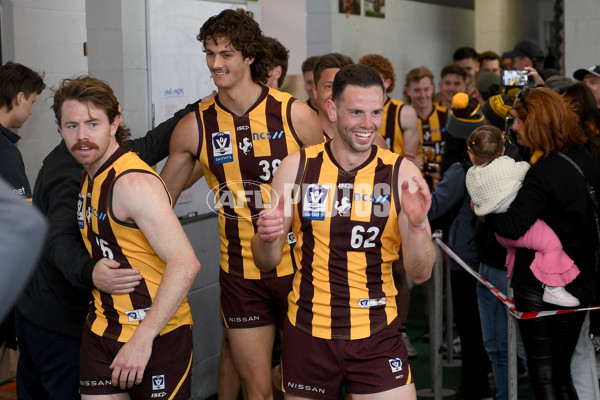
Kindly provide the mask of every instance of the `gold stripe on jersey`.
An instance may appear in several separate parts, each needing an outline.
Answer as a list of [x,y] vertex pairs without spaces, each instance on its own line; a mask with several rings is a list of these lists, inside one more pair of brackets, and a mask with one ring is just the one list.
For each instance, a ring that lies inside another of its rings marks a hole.
[[262,272],[255,266],[250,245],[252,237],[256,230],[256,222],[259,213],[269,201],[271,180],[282,159],[289,154],[299,150],[301,145],[291,121],[291,105],[295,100],[290,94],[263,87],[263,91],[256,102],[244,116],[235,116],[220,103],[218,95],[206,104],[200,104],[196,114],[200,137],[197,157],[203,168],[208,185],[213,190],[219,209],[219,234],[221,238],[221,268],[226,272],[248,279],[258,279],[289,275],[294,271],[288,244],[284,248],[284,255],[281,263],[274,271]]
[[403,158],[385,149],[373,147],[369,158],[362,166],[353,171],[344,171],[334,160],[328,142],[302,150],[294,204],[295,209],[292,228],[297,241],[294,247],[294,258],[298,267],[289,297],[288,318],[293,325],[316,337],[328,339],[358,339],[368,337],[391,323],[397,315],[395,300],[396,290],[393,282],[391,265],[398,257],[400,242],[397,216],[399,211],[398,194],[392,192],[397,186],[398,169]]
[[[111,207],[113,185],[118,178],[128,173],[146,173],[161,178],[135,154],[119,148],[98,171],[92,181],[87,174],[83,181],[78,208],[78,220],[86,248],[92,257],[98,259],[105,257],[112,259],[120,263],[120,268],[131,268],[139,270],[143,278],[133,292],[128,294],[110,294],[101,292],[97,289],[93,289],[93,301],[86,321],[94,334],[122,342],[128,341],[152,304],[157,292],[166,265],[156,254],[141,231],[133,224],[120,221],[114,217]],[[192,318],[189,305],[186,299],[160,333],[165,334],[183,325],[192,325]],[[165,186],[165,196],[170,196]]]
[[385,139],[388,149],[400,155],[404,155],[404,140],[400,114],[404,104],[402,101],[388,97],[384,105],[382,125],[381,126],[379,132]]

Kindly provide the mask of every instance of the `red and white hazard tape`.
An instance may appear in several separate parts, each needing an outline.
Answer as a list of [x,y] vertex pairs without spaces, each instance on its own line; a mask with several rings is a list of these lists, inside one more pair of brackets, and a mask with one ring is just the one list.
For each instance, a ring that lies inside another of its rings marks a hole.
[[543,317],[553,315],[600,309],[600,307],[590,307],[574,309],[555,310],[547,311],[532,311],[526,312],[516,311],[513,300],[510,299],[496,288],[489,282],[468,265],[459,257],[444,243],[437,237],[434,238],[434,242],[464,269],[480,282],[507,307],[509,313],[518,319],[530,319]]

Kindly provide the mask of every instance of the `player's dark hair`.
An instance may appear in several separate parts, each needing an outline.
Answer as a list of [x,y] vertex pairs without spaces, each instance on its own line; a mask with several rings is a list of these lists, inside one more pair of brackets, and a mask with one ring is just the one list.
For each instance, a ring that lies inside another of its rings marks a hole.
[[211,17],[203,24],[196,38],[205,45],[207,41],[211,41],[216,44],[219,38],[224,38],[228,40],[235,49],[241,52],[244,58],[254,58],[253,62],[250,66],[252,78],[256,83],[266,83],[272,63],[272,56],[265,43],[263,34],[258,24],[253,18],[253,13],[240,9],[236,10],[228,9],[224,10],[219,14]]
[[21,64],[10,61],[0,67],[0,107],[6,106],[8,111],[12,110],[13,106],[13,101],[21,91],[27,99],[34,92],[39,95],[46,87],[43,81],[43,74],[40,74]]
[[452,74],[460,76],[465,80],[467,79],[467,75],[465,70],[463,68],[453,64],[449,65],[448,65],[443,68],[440,75],[441,79],[442,79],[447,75]]
[[332,100],[338,105],[338,101],[346,87],[350,85],[365,88],[369,88],[375,86],[379,86],[385,95],[385,88],[380,74],[374,69],[368,66],[360,64],[352,64],[341,68],[337,73],[334,79],[332,90]]
[[478,61],[479,57],[479,56],[475,49],[471,47],[465,46],[466,47],[461,47],[456,50],[453,55],[453,61],[456,61],[470,58],[476,60],[474,61]]
[[281,74],[278,80],[278,86],[281,87],[283,83],[286,76],[288,67],[289,51],[278,39],[271,37],[265,37],[265,42],[270,51],[272,55],[272,67],[281,66]]
[[[61,127],[62,111],[62,107],[65,101],[70,100],[75,100],[88,106],[92,105],[102,110],[106,113],[109,123],[113,123],[116,117],[120,115],[119,103],[111,87],[105,82],[101,80],[87,76],[82,76],[70,79],[65,79],[60,83],[59,88],[54,91],[54,102],[51,108],[54,112],[57,125]],[[116,139],[119,145],[124,145],[125,141],[130,135],[130,129],[120,124],[116,133]]]
[[347,65],[353,64],[353,60],[349,57],[345,55],[338,53],[327,53],[329,54],[322,55],[316,63],[313,70],[314,82],[316,88],[319,81],[322,73],[324,70],[332,68],[341,68]]

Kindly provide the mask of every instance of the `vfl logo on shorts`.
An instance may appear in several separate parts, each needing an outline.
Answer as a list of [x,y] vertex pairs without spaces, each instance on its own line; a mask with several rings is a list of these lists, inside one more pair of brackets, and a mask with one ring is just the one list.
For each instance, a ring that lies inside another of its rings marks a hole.
[[402,371],[402,362],[400,358],[395,358],[393,359],[389,359],[389,364],[392,371],[392,373],[394,373]]
[[150,308],[146,308],[144,309],[140,309],[128,311],[125,311],[125,313],[128,317],[128,321],[131,322],[138,321],[142,321],[145,317]]
[[287,235],[287,243],[289,244],[293,244],[297,242],[293,232],[289,232]]
[[161,390],[165,389],[165,380],[164,375],[155,375],[157,376],[152,376],[152,390]]
[[385,306],[386,304],[386,299],[387,298],[383,297],[382,298],[374,299],[359,299],[359,307],[362,308],[367,308],[379,306]]

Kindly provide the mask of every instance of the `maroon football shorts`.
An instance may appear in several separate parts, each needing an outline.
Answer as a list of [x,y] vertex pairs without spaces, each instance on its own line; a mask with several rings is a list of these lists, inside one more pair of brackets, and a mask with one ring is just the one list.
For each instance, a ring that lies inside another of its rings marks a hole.
[[351,394],[373,394],[414,383],[408,362],[408,355],[399,330],[400,324],[397,317],[393,323],[368,338],[351,340],[333,340],[317,338],[295,327],[286,319],[284,325],[282,352],[282,389],[287,393],[299,396],[336,400],[340,399],[343,383],[347,383],[347,391]]
[[93,333],[86,327],[83,334],[81,350],[80,377],[80,393],[88,395],[102,395],[128,392],[132,400],[158,398],[189,399],[191,395],[191,370],[193,349],[192,344],[192,327],[187,324],[154,339],[151,356],[144,372],[142,382],[128,389],[122,389],[111,385],[112,371],[109,367],[124,343],[102,337]]
[[250,328],[273,325],[281,327],[287,311],[288,302],[287,297],[292,288],[293,274],[281,277],[261,279],[247,279],[226,273],[222,269],[220,273],[221,305],[222,320],[225,327],[236,329]]

